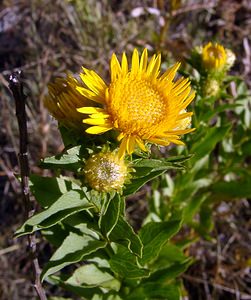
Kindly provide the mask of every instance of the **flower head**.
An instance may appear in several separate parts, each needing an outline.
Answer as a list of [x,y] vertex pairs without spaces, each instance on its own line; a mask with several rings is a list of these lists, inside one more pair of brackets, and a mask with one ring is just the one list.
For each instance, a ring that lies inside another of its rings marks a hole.
[[217,43],[213,44],[210,42],[202,48],[202,61],[203,65],[206,69],[216,71],[220,71],[225,67],[226,61],[226,52],[223,46]]
[[68,74],[65,78],[56,78],[54,82],[49,83],[48,88],[48,93],[44,99],[44,106],[48,109],[52,116],[65,126],[71,128],[80,129],[78,128],[83,128],[82,118],[82,114],[77,111],[76,109],[91,102],[76,91],[76,86],[79,86],[80,83],[72,76]]
[[129,171],[128,167],[124,161],[119,158],[116,152],[112,152],[102,153],[102,152],[97,154],[92,155],[86,162],[84,170],[85,177],[89,185],[94,189],[98,191],[103,192],[120,191],[122,188],[125,182],[129,177]]
[[184,144],[180,140],[180,135],[193,131],[191,128],[185,128],[179,129],[182,121],[193,114],[185,111],[186,108],[194,98],[195,93],[191,92],[190,81],[181,77],[175,83],[174,79],[180,64],[179,62],[167,70],[164,74],[160,76],[161,55],[154,55],[148,63],[148,54],[147,49],[144,50],[140,59],[137,49],[135,49],[132,56],[132,61],[131,68],[129,69],[126,55],[123,53],[121,65],[114,53],[110,61],[111,77],[111,83],[108,85],[93,71],[88,70],[84,68],[84,73],[79,75],[88,88],[77,87],[77,90],[84,96],[102,105],[102,107],[85,107],[78,109],[79,112],[90,115],[82,121],[92,126],[85,131],[91,134],[99,134],[107,131],[113,129],[119,132],[118,139],[121,143],[119,151],[119,157],[123,157],[125,153],[131,154],[134,150],[136,145],[146,152],[145,141],[165,146],[172,142],[176,144]]

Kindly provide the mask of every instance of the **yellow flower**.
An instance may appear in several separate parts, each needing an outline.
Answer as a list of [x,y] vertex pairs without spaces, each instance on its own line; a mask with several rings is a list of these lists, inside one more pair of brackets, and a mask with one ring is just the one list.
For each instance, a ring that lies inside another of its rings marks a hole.
[[105,153],[100,153],[92,155],[86,162],[84,170],[85,177],[89,185],[94,189],[101,192],[121,191],[124,184],[127,179],[129,179],[129,170],[125,162],[118,157],[117,153],[113,152],[109,152]]
[[70,128],[81,129],[83,128],[82,117],[81,113],[77,112],[76,108],[82,107],[87,104],[90,105],[90,101],[81,95],[77,92],[76,87],[80,84],[75,78],[68,74],[65,78],[56,78],[54,82],[49,83],[48,88],[48,93],[44,99],[44,105],[49,111],[52,116],[65,126]]
[[111,83],[108,85],[93,71],[83,68],[84,73],[79,75],[88,88],[77,87],[77,90],[84,96],[102,105],[102,107],[85,107],[78,109],[79,112],[90,115],[82,121],[93,126],[88,128],[86,132],[92,134],[100,134],[112,129],[119,131],[118,141],[121,141],[119,152],[119,157],[123,157],[125,153],[132,154],[137,144],[145,152],[146,150],[144,141],[161,145],[166,146],[171,142],[177,144],[183,144],[179,136],[194,130],[190,128],[177,129],[184,119],[191,116],[193,114],[184,110],[190,103],[194,99],[195,93],[191,91],[190,83],[189,79],[180,78],[175,83],[174,78],[181,63],[177,63],[166,71],[163,75],[159,75],[160,71],[161,55],[154,55],[148,64],[148,54],[147,49],[144,50],[140,59],[137,49],[135,49],[132,56],[132,62],[131,69],[129,70],[127,58],[123,52],[121,65],[114,53],[110,61],[111,77]]
[[223,46],[217,43],[213,44],[210,42],[202,48],[202,60],[204,67],[208,69],[209,70],[220,71],[225,67],[227,58],[226,56],[226,52]]

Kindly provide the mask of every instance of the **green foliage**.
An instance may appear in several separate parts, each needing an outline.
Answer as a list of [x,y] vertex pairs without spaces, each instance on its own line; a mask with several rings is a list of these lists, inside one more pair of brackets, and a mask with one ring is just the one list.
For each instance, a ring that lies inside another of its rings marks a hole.
[[[157,297],[165,299],[166,295],[172,299],[179,296],[179,288],[175,280],[175,276],[180,273],[181,266],[186,265],[187,258],[182,256],[179,266],[176,261],[167,266],[175,270],[169,276],[170,282],[166,283],[162,281],[156,282],[159,287],[158,291],[152,291],[153,280],[143,281],[156,273],[155,261],[157,261],[159,254],[168,241],[180,228],[181,220],[176,220],[157,223],[151,222],[144,225],[138,235],[126,219],[124,196],[117,193],[104,194],[89,190],[82,182],[71,177],[44,177],[32,175],[30,179],[30,185],[32,190],[43,210],[26,221],[16,233],[16,237],[32,233],[39,230],[57,248],[44,268],[40,278],[55,284],[59,284],[69,290],[88,299],[134,299],[138,297],[152,298]],[[136,159],[133,164],[134,171],[130,181],[125,190],[133,193],[145,183],[168,170],[183,170],[185,161],[190,158],[186,156],[178,156],[165,159]],[[73,146],[59,155],[43,160],[41,166],[55,170],[78,170],[80,163],[86,159],[87,152],[83,151],[81,146]],[[65,272],[67,266],[79,264],[84,261],[84,265],[79,265],[72,273]],[[171,271],[167,267],[167,272]]]
[[[250,133],[251,117],[249,109],[251,100],[246,87],[240,79],[235,77],[228,77],[222,73],[216,78],[221,85],[221,92],[214,95],[204,96],[201,86],[211,77],[204,71],[200,72],[201,64],[192,61],[199,58],[198,54],[189,61],[198,69],[199,73],[193,81],[198,92],[194,107],[194,126],[197,130],[185,138],[186,148],[171,147],[167,158],[155,156],[154,158],[133,155],[128,163],[131,169],[130,179],[121,192],[102,193],[90,189],[83,177],[83,167],[90,154],[98,150],[114,149],[113,140],[106,143],[103,147],[92,144],[88,139],[75,140],[65,128],[60,129],[67,148],[61,153],[43,160],[39,166],[55,173],[56,177],[43,177],[36,175],[30,176],[30,187],[42,210],[24,223],[16,232],[17,237],[39,231],[55,247],[55,251],[43,269],[41,279],[60,286],[86,299],[100,300],[166,299],[180,299],[182,282],[179,278],[193,262],[192,258],[186,256],[183,250],[201,236],[210,240],[210,233],[213,228],[213,211],[220,201],[233,201],[251,196],[251,171],[248,163],[251,153]],[[134,194],[147,184],[149,188],[148,212],[137,233],[126,216],[125,202],[126,197]],[[230,79],[236,86],[235,98],[226,92]],[[175,236],[186,227],[180,242],[175,242]],[[72,174],[65,177],[61,174]],[[99,138],[98,145],[102,144]]]

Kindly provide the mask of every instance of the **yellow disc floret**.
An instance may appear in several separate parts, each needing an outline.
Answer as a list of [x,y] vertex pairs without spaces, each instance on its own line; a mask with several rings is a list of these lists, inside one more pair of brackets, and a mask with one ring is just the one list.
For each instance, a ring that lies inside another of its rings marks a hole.
[[226,63],[227,55],[226,57],[226,52],[223,46],[219,44],[216,43],[214,44],[210,42],[202,48],[202,62],[204,67],[209,70],[216,71],[220,71],[225,67]]
[[128,177],[128,172],[129,174],[128,168],[124,160],[119,159],[118,155],[113,152],[108,152],[106,153],[100,153],[93,155],[87,160],[85,165],[84,172],[86,180],[91,187],[96,190],[102,192],[120,191],[122,188],[125,182]]
[[109,97],[107,103],[107,111],[109,112],[115,128],[117,128],[130,135],[137,135],[142,136],[147,135],[150,130],[152,135],[157,131],[160,124],[165,118],[165,115],[168,114],[168,103],[165,101],[163,93],[155,87],[153,83],[146,79],[140,78],[134,78],[130,73],[124,78],[120,78],[113,83],[111,85],[109,89]]
[[[132,60],[131,69],[129,69],[126,55],[123,53],[121,65],[114,53],[111,59],[111,82],[107,86],[102,79],[93,71],[88,70],[84,68],[84,73],[79,75],[88,88],[77,87],[77,90],[86,97],[102,105],[102,107],[85,107],[78,109],[78,111],[89,116],[82,121],[92,126],[85,131],[91,134],[99,134],[114,129],[119,133],[117,141],[121,141],[118,157],[123,157],[125,153],[131,154],[137,146],[146,152],[145,142],[153,143],[165,146],[172,142],[176,144],[184,144],[180,140],[180,135],[193,131],[194,130],[180,125],[184,119],[190,120],[192,113],[186,112],[186,108],[194,98],[195,93],[191,91],[190,81],[182,77],[175,82],[174,79],[180,63],[176,64],[160,76],[161,55],[154,55],[148,63],[148,54],[147,49],[144,50],[140,59],[137,49],[135,49],[132,56]],[[187,123],[187,127],[191,124]]]

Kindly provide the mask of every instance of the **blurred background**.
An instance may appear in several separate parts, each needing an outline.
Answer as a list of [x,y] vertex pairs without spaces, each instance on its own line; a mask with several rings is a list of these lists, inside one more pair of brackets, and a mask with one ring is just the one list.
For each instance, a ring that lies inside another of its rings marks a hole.
[[[161,51],[163,64],[167,66],[178,60],[185,61],[193,47],[204,44],[209,41],[217,41],[235,52],[237,60],[231,71],[233,75],[239,75],[251,88],[251,0],[245,0],[123,0],[11,0],[1,0],[0,5],[0,296],[0,300],[36,299],[36,293],[32,286],[33,275],[31,261],[27,256],[26,239],[13,240],[13,232],[24,222],[24,210],[20,193],[20,188],[15,176],[18,172],[17,154],[18,150],[18,129],[15,114],[15,105],[8,86],[8,79],[13,70],[19,69],[23,71],[27,101],[28,130],[29,134],[29,159],[31,171],[46,175],[46,171],[36,167],[40,158],[61,151],[63,147],[57,128],[57,123],[49,116],[47,111],[43,106],[43,98],[47,91],[47,85],[54,77],[63,76],[67,70],[77,74],[83,66],[93,69],[108,81],[109,77],[109,60],[113,52],[120,54],[124,51],[130,54],[135,47],[140,50],[146,47],[152,52]],[[188,294],[184,299],[202,300],[217,299],[251,299],[250,276],[247,265],[242,263],[241,257],[246,254],[251,239],[249,233],[251,213],[246,199],[238,202],[228,203],[228,207],[220,205],[214,215],[216,224],[213,234],[213,243],[202,239],[190,249],[190,254],[196,258],[196,262],[183,277]],[[52,250],[46,242],[38,241],[39,260],[41,265],[50,257]],[[51,296],[73,297],[62,290],[47,285],[46,289]],[[139,205],[130,208],[137,216],[143,208]],[[209,286],[213,290],[213,298],[207,293]],[[224,244],[221,239],[227,235],[228,244]]]

